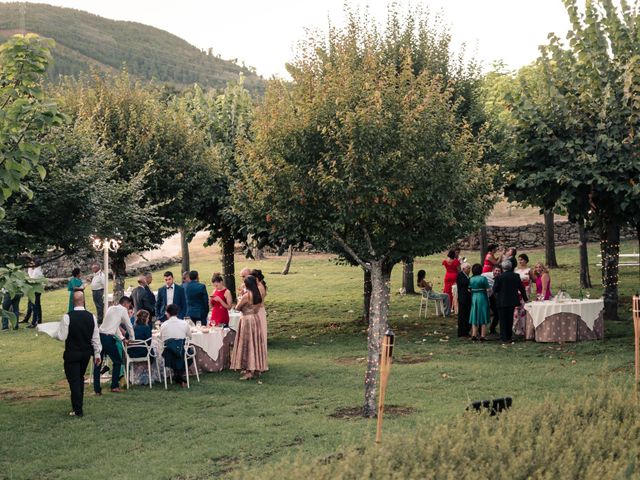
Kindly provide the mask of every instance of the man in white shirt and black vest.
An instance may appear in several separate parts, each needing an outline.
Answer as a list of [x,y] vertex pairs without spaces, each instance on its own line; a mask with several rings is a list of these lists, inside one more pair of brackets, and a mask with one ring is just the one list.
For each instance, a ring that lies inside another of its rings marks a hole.
[[105,274],[102,270],[100,265],[96,263],[97,264],[92,265],[92,270],[93,274],[91,282],[91,288],[93,301],[96,308],[98,324],[102,324],[104,313],[104,291],[106,284]]
[[83,417],[84,377],[90,358],[94,356],[96,366],[100,366],[101,360],[100,356],[101,346],[97,322],[94,315],[84,309],[84,295],[82,291],[76,291],[73,295],[74,310],[64,315],[57,333],[57,338],[65,342],[65,348],[63,356],[65,374],[70,386],[72,410],[69,416]]

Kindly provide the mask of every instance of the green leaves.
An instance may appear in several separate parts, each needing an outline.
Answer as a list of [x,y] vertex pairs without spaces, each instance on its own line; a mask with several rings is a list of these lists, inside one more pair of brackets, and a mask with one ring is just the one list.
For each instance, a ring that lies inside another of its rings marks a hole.
[[[64,117],[58,110],[56,104],[47,99],[41,85],[44,74],[51,60],[50,50],[52,43],[33,34],[16,35],[0,46],[0,193],[0,207],[13,193],[21,191],[30,196],[30,190],[22,184],[33,168],[37,169],[42,179],[46,173],[38,164],[43,145],[43,138],[52,127],[59,125],[64,121]],[[4,210],[0,208],[0,220],[4,215]]]

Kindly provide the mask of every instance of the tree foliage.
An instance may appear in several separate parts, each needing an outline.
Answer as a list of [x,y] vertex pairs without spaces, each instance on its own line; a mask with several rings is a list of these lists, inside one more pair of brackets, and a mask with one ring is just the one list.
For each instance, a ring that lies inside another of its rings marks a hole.
[[[405,19],[391,11],[386,30],[381,31],[367,18],[351,11],[345,29],[332,28],[327,38],[311,37],[306,40],[289,68],[294,83],[270,82],[263,102],[256,114],[253,142],[246,147],[246,156],[240,157],[240,181],[234,193],[238,209],[252,222],[266,221],[272,232],[291,238],[310,238],[319,247],[344,254],[372,273],[373,291],[369,332],[369,358],[365,392],[365,415],[375,415],[375,385],[381,335],[387,327],[390,271],[403,257],[432,254],[479,227],[492,205],[491,184],[482,168],[483,149],[467,121],[460,115],[462,101],[444,76],[416,65],[414,51],[405,45],[420,45],[419,39],[434,37],[432,25],[420,14],[409,14]],[[437,59],[438,46],[431,46],[424,59]],[[405,32],[407,36],[392,34],[396,31]]]
[[56,105],[45,93],[42,88],[42,79],[51,61],[50,49],[54,43],[32,34],[25,35],[16,35],[0,46],[0,219],[4,214],[3,205],[10,196],[16,192],[21,191],[30,197],[31,192],[22,182],[34,168],[43,180],[47,171],[38,163],[43,150],[52,147],[41,140],[53,126],[62,124],[63,118]]

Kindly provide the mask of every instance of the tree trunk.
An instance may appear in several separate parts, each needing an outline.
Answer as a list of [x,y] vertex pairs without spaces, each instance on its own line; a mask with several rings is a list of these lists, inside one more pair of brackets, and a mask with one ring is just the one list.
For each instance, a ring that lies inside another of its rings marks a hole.
[[480,228],[479,235],[480,264],[484,266],[484,262],[487,252],[488,242],[486,224]]
[[126,256],[117,253],[111,254],[110,263],[110,267],[113,277],[113,304],[117,304],[119,300],[124,294],[124,290],[126,275],[126,264],[125,260]]
[[181,272],[190,272],[190,260],[189,245],[186,232],[185,232],[184,228],[180,228],[179,230],[181,249],[182,261],[181,268]]
[[402,287],[406,294],[416,294],[414,279],[414,257],[407,257],[403,263],[403,276]]
[[554,214],[552,209],[545,209],[544,212],[545,234],[545,262],[549,268],[554,268],[558,267],[555,250],[555,235]]
[[293,245],[290,245],[288,249],[287,259],[283,270],[281,274],[286,276],[289,272],[292,260],[293,254]]
[[580,271],[580,288],[592,288],[592,284],[590,276],[588,256],[588,235],[584,227],[584,220],[578,221],[579,243]]
[[362,320],[364,325],[369,325],[369,324],[372,288],[371,276],[371,272],[368,270],[364,270],[364,281],[363,296],[364,300],[363,305],[363,315]]
[[231,293],[234,304],[237,300],[235,277],[235,268],[234,257],[235,241],[232,236],[225,235],[221,239],[222,261],[223,279],[224,277],[225,286]]
[[390,294],[390,277],[392,266],[387,265],[381,261],[371,261],[371,272],[372,292],[370,310],[370,319],[368,331],[368,354],[367,369],[365,377],[365,398],[363,408],[363,417],[375,417],[377,413],[377,378],[379,367],[382,337],[387,327],[387,322]]
[[620,229],[618,225],[610,223],[605,224],[601,232],[602,283],[604,288],[604,316],[605,320],[618,320],[618,278],[619,256]]
[[[640,223],[639,223],[637,224],[636,225],[636,230],[638,246],[638,251],[640,254]],[[639,284],[640,286],[640,259],[639,257],[638,268]],[[637,295],[640,296],[640,291],[639,289]]]

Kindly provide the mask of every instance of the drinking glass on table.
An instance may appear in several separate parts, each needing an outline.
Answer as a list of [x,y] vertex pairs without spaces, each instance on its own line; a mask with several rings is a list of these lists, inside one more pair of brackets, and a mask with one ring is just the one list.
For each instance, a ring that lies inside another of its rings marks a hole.
[[201,321],[196,321],[196,328],[200,329],[202,325]]

